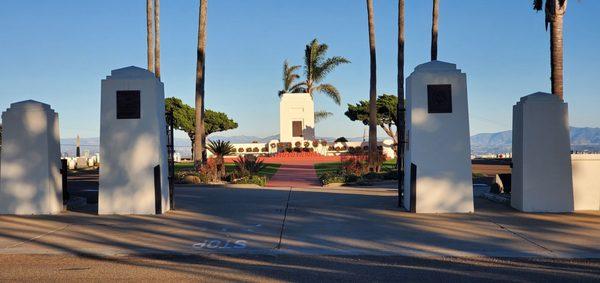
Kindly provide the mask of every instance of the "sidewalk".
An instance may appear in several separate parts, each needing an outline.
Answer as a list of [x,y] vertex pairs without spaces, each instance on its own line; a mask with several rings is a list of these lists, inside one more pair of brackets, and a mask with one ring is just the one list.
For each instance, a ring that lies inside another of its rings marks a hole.
[[266,187],[278,187],[311,188],[320,188],[321,185],[314,168],[315,161],[311,160],[297,160],[289,159],[287,160],[281,160],[281,166],[268,182]]

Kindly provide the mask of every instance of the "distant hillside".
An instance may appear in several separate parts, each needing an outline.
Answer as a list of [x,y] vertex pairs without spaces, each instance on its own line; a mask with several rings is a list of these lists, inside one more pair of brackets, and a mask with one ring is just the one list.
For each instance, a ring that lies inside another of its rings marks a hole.
[[[484,133],[475,135],[471,137],[471,144],[473,154],[498,153],[502,153],[511,152],[512,144],[512,131],[502,131],[504,132],[492,133]],[[584,127],[586,128],[571,127],[570,130],[571,145],[573,150],[582,151],[600,151],[600,128],[594,128]]]
[[[484,154],[489,153],[494,154],[511,152],[512,142],[512,131],[504,131],[495,133],[484,133],[475,135],[471,137],[472,154]],[[579,151],[600,151],[600,128],[585,128],[571,127],[570,130],[572,149]],[[261,143],[265,143],[272,140],[278,139],[278,135],[274,135],[266,137],[248,136],[243,135],[226,137],[214,135],[208,138],[212,140],[222,140],[229,141],[233,143],[250,143],[254,141]],[[99,138],[81,138],[81,148],[83,154],[87,149],[92,155],[99,151]],[[191,150],[190,140],[185,138],[176,138],[175,143],[176,151],[180,152],[183,156],[191,156]],[[75,138],[68,138],[66,139],[61,139],[61,151],[71,156],[75,154]],[[363,137],[355,137],[347,139],[350,141],[362,141]],[[336,140],[332,137],[319,137],[319,139],[324,139],[330,141]]]

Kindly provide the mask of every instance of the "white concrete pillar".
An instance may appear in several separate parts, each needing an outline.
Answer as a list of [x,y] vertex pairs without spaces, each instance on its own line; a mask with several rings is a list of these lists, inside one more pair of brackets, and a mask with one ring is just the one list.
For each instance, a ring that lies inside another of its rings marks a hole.
[[63,210],[60,150],[60,141],[58,115],[49,105],[31,100],[11,104],[11,107],[2,114],[3,132],[0,173],[0,214],[32,215],[37,214],[57,214]]
[[102,157],[102,163],[100,167],[100,175],[98,213],[103,214],[149,214],[162,213],[169,210],[168,192],[167,143],[163,84],[149,71],[136,67],[128,67],[112,71],[110,76],[102,80],[101,105],[100,151]]
[[530,212],[572,212],[574,208],[572,173],[568,116],[568,105],[556,96],[551,94],[538,92],[521,98],[513,108],[513,137],[512,141],[513,157],[511,206],[521,211]]
[[404,207],[418,213],[468,213],[474,211],[470,150],[468,107],[466,74],[457,69],[455,64],[438,61],[432,61],[416,67],[414,72],[407,78],[407,128],[408,144],[406,145],[404,197]]

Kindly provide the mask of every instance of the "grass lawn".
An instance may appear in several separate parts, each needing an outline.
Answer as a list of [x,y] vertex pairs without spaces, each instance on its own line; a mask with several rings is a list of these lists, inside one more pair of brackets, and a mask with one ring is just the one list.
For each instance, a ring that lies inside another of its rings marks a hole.
[[[277,171],[281,164],[277,164],[265,163],[266,167],[258,173],[265,176],[270,179]],[[194,169],[194,164],[191,162],[187,162],[185,163],[175,163],[175,171],[190,170]],[[226,163],[225,165],[227,174],[228,173],[233,172],[235,169],[235,164],[231,163]]]
[[[341,169],[342,163],[340,162],[334,162],[332,163],[319,163],[314,165],[314,167],[316,171],[317,176],[319,176],[324,173],[327,172],[332,172]],[[382,166],[382,171],[387,171],[395,169],[396,163],[396,159],[392,159],[392,160],[385,161]]]

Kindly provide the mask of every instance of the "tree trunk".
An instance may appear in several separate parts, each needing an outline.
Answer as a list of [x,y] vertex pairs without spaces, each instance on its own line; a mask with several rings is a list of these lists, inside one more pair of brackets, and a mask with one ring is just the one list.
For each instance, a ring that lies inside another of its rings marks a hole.
[[437,60],[438,56],[438,24],[439,2],[439,0],[433,0],[432,22],[432,26],[431,55],[431,59],[432,61]]
[[368,20],[370,54],[370,84],[369,117],[369,169],[372,171],[378,171],[377,167],[379,155],[378,156],[377,139],[377,107],[376,102],[377,98],[376,81],[376,51],[375,36],[374,17],[373,0],[367,0]]
[[195,138],[191,135],[187,135],[190,137],[191,143],[191,150],[192,158],[191,158],[193,162],[195,160],[194,155],[195,157]]
[[404,32],[405,0],[399,0],[398,15],[398,51],[397,74],[397,88],[398,94],[397,115],[398,119],[397,132],[397,136],[399,141],[397,147],[397,151],[398,185],[398,192],[399,196],[397,205],[402,206],[402,202],[404,187],[404,165],[405,139],[405,126],[406,122],[405,111],[404,84],[404,45],[405,41]]
[[155,18],[154,16],[155,36],[155,52],[154,56],[155,60],[155,73],[157,78],[160,78],[161,75],[160,70],[160,0],[154,0],[155,4],[154,11]]
[[563,14],[557,14],[553,20],[550,24],[551,30],[551,75],[552,93],[557,96],[562,100],[563,98]]
[[154,72],[154,41],[153,20],[154,16],[153,7],[153,0],[146,0],[147,16],[147,53],[148,69],[150,72]]
[[196,120],[195,131],[196,139],[195,137],[194,160],[196,169],[199,170],[205,159],[205,140],[204,117],[205,105],[204,107],[205,85],[205,54],[206,42],[207,4],[208,0],[200,0],[199,15],[198,37],[197,54],[196,82],[195,97],[195,116]]

